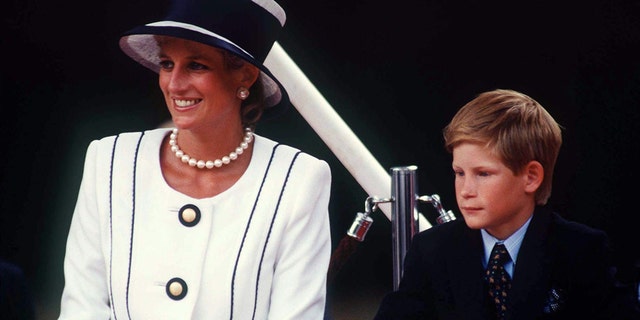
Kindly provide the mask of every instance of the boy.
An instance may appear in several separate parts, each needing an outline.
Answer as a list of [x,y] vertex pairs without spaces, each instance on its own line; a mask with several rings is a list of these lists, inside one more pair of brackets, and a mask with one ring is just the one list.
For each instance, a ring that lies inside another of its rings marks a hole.
[[[512,90],[495,90],[481,94],[461,108],[444,130],[445,147],[453,156],[452,166],[455,174],[456,201],[463,218],[427,230],[415,236],[406,255],[403,276],[397,291],[390,293],[383,299],[375,319],[594,319],[639,319],[637,307],[631,297],[614,297],[616,290],[607,237],[604,232],[564,219],[545,206],[551,193],[553,171],[562,141],[560,126],[544,108],[530,97]],[[503,245],[501,253],[493,251],[496,244]]]

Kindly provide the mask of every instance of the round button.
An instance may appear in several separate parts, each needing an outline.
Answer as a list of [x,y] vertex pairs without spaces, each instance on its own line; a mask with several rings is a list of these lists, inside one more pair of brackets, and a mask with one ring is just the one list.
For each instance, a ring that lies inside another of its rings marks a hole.
[[192,204],[187,204],[182,207],[179,211],[179,219],[181,223],[185,226],[190,227],[197,225],[201,217],[201,213],[198,207]]
[[192,208],[186,208],[182,213],[182,217],[185,222],[189,223],[193,223],[193,222],[196,218],[196,213],[194,209]]
[[169,297],[174,300],[181,300],[186,296],[188,289],[187,285],[185,281],[179,278],[173,278],[167,282],[166,287],[166,292]]

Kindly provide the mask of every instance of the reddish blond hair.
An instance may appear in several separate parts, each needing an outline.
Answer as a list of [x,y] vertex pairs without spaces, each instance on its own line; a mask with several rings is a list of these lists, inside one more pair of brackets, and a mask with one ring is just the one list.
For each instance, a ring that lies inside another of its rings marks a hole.
[[561,127],[554,119],[537,101],[526,95],[512,90],[498,89],[482,93],[462,107],[443,131],[446,150],[451,153],[456,146],[463,142],[483,143],[488,147],[499,157],[508,168],[516,174],[520,173],[530,161],[537,161],[544,167],[544,180],[536,192],[535,200],[538,205],[546,204],[551,194],[553,173],[562,142]]

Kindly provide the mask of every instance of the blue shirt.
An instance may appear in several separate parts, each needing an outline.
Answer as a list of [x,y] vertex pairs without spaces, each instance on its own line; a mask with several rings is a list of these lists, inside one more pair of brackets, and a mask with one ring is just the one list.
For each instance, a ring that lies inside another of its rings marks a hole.
[[513,275],[517,259],[517,256],[527,229],[533,215],[520,227],[520,228],[505,240],[500,240],[492,236],[485,230],[481,228],[481,233],[484,245],[484,254],[483,265],[486,269],[491,251],[496,243],[503,243],[511,258],[505,265],[505,269],[513,279]]

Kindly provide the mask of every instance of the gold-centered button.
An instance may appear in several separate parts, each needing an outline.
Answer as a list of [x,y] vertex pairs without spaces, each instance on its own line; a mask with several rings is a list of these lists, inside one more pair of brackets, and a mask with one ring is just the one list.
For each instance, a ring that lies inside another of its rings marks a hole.
[[199,208],[192,204],[185,204],[179,211],[178,216],[179,220],[184,226],[191,227],[197,225],[200,220],[201,216],[201,212]]
[[194,209],[192,208],[186,208],[182,213],[182,219],[186,222],[191,223],[195,220],[196,216],[196,213]]
[[181,300],[186,296],[188,289],[186,282],[180,278],[176,277],[168,281],[166,287],[166,292],[169,297],[174,300]]
[[183,292],[183,288],[181,284],[177,282],[170,283],[169,290],[172,296],[178,296]]

